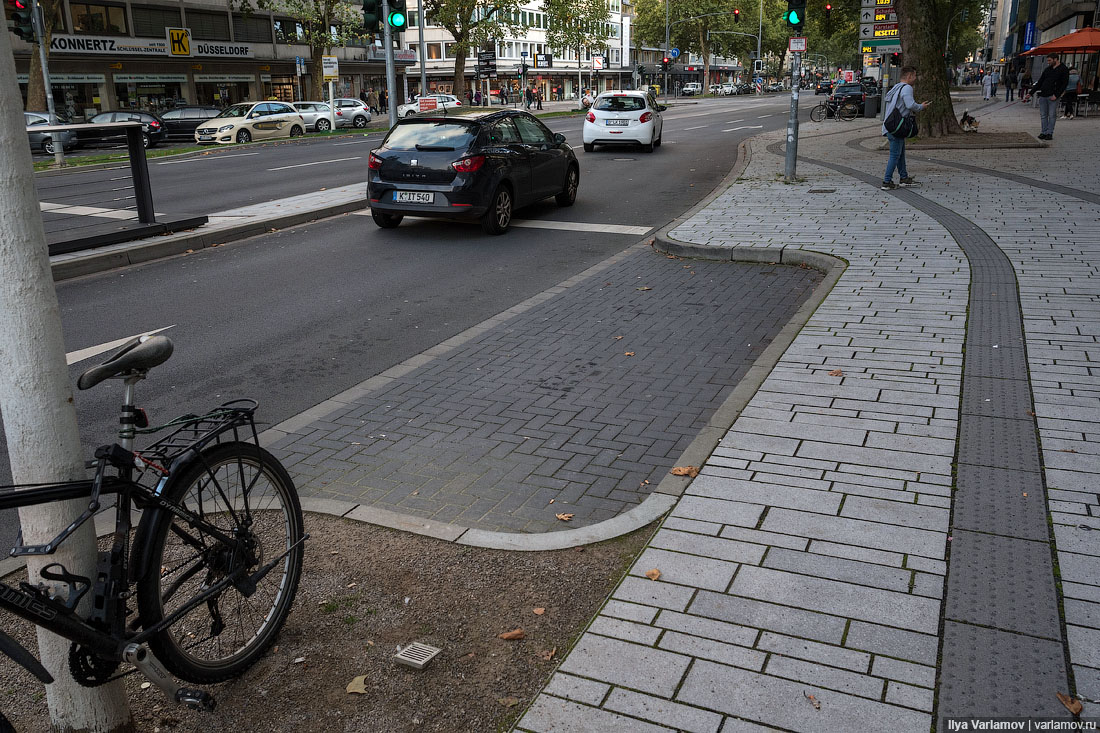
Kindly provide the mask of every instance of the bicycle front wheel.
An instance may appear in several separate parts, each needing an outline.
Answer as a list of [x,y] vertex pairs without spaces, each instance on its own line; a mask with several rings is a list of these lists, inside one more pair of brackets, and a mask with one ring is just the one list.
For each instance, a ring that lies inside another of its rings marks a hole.
[[810,119],[815,122],[820,122],[824,120],[826,116],[826,106],[823,104],[819,104],[812,109],[810,113]]
[[858,108],[853,104],[848,103],[841,106],[838,113],[841,119],[845,121],[850,121],[854,119],[858,116],[859,112]]
[[[204,451],[198,461],[165,486],[163,498],[196,514],[223,536],[166,511],[150,513],[151,526],[139,528],[139,537],[149,542],[151,566],[137,584],[137,599],[143,627],[149,628],[183,608],[190,601],[229,576],[237,580],[190,610],[174,623],[148,640],[154,654],[174,675],[193,683],[212,683],[238,676],[254,664],[272,643],[290,611],[299,582],[303,561],[303,520],[299,500],[289,475],[272,454],[249,443],[220,444]],[[284,555],[251,589],[248,577]]]

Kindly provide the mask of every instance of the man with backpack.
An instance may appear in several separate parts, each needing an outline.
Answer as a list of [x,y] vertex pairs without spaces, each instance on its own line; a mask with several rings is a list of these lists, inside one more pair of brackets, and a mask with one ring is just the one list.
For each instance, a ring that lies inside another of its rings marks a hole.
[[908,174],[905,156],[905,144],[907,135],[896,129],[890,130],[887,125],[894,111],[898,111],[901,121],[925,108],[930,102],[919,103],[915,102],[912,84],[916,81],[917,74],[916,67],[906,66],[901,69],[900,82],[889,91],[885,98],[884,120],[881,133],[889,139],[890,151],[881,190],[891,190],[899,187],[892,181],[895,170],[900,174],[900,185],[905,186],[916,185],[915,180]]

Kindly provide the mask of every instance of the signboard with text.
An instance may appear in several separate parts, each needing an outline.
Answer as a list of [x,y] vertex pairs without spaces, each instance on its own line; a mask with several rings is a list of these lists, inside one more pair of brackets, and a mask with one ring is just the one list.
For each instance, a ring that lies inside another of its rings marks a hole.
[[[193,41],[188,29],[168,29],[172,31],[187,31],[186,42],[172,47],[169,35],[163,38],[132,38],[124,37],[54,34],[51,38],[50,53],[91,55],[163,57],[182,56],[185,49],[192,56],[235,58],[255,58],[255,52],[252,44],[244,43]],[[182,40],[182,36],[177,34],[176,41]]]
[[338,57],[326,55],[322,57],[322,78],[324,82],[338,81],[339,77],[339,64]]
[[806,37],[791,37],[789,40],[789,51],[794,52],[804,52],[807,50]]

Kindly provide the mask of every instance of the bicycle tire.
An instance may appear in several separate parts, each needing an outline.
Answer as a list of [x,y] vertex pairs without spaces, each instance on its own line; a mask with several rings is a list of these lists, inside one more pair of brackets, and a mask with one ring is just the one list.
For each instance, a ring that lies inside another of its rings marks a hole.
[[858,108],[853,104],[848,103],[841,106],[838,112],[840,118],[845,121],[850,121],[856,118],[859,114]]
[[[299,500],[289,475],[272,454],[249,443],[231,442],[208,448],[195,463],[167,483],[162,496],[173,504],[187,506],[230,536],[244,536],[251,539],[247,564],[250,573],[290,550],[283,562],[258,581],[255,591],[246,597],[232,584],[148,640],[153,653],[175,676],[192,683],[214,683],[242,675],[273,642],[291,610],[303,565],[303,520]],[[137,581],[137,601],[143,627],[150,628],[200,593],[206,585],[216,583],[235,560],[223,542],[195,528],[165,509],[143,517],[138,537],[148,540],[152,560],[146,573]]]
[[824,120],[826,116],[826,106],[823,104],[819,104],[810,111],[810,120],[816,122],[820,122]]

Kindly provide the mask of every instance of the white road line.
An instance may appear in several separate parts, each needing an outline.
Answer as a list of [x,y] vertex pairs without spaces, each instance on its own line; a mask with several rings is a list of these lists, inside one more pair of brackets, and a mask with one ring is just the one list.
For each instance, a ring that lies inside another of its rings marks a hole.
[[744,119],[737,119],[739,120],[735,120],[727,122],[726,124],[736,124],[744,121]]
[[684,127],[684,131],[688,131],[706,128],[707,124],[702,126],[696,126],[685,128]]
[[730,130],[725,130],[722,132],[729,131],[734,131],[746,129],[760,129],[764,126],[760,125],[754,126],[739,126],[735,128],[731,128]]
[[248,153],[230,154],[222,154],[214,156],[201,156],[182,160],[158,162],[157,165],[166,165],[186,163],[209,160],[218,160],[228,158],[251,156],[260,154],[256,152],[246,152]]
[[298,164],[266,169],[271,172],[323,164],[348,161],[361,159],[361,156],[360,156],[320,161],[316,161],[308,163]]
[[116,348],[137,337],[151,335],[173,328],[175,324],[169,326],[126,337],[105,343],[72,352],[66,353],[66,359],[67,365],[70,365]]
[[767,115],[762,115],[757,117],[757,119],[763,119],[772,116],[771,114],[765,114]]
[[[634,235],[643,235],[651,231],[653,227],[643,226],[609,224],[540,220],[523,220],[513,219],[511,225],[516,227],[544,229]],[[366,216],[372,215],[370,209],[361,209],[351,212],[353,215]],[[409,219],[430,220],[425,217],[408,216]]]
[[347,142],[334,143],[333,146],[342,146],[355,144],[359,144],[374,141],[371,139],[361,139],[363,140],[358,140]]

